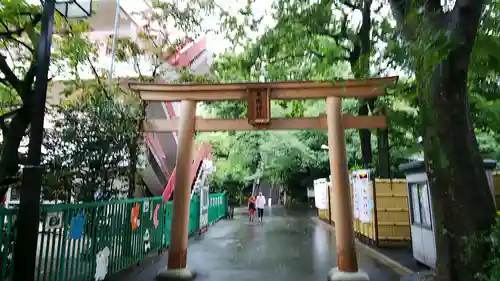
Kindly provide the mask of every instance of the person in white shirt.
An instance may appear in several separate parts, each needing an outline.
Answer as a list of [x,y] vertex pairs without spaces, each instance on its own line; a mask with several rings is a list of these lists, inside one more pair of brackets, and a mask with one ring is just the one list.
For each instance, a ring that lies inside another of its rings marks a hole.
[[260,221],[261,222],[262,222],[264,210],[266,202],[266,200],[262,193],[263,192],[259,192],[259,194],[257,197],[256,201],[256,205],[258,213],[258,217]]

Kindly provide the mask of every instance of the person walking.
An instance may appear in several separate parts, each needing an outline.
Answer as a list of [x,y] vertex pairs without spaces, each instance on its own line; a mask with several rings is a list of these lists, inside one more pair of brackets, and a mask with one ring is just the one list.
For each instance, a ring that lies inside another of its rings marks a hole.
[[255,210],[256,205],[256,201],[254,196],[250,196],[249,200],[248,198],[249,217],[249,221],[252,222],[254,221]]
[[259,192],[259,195],[257,196],[256,203],[257,211],[260,222],[262,222],[263,218],[264,208],[265,208],[266,200],[262,192]]

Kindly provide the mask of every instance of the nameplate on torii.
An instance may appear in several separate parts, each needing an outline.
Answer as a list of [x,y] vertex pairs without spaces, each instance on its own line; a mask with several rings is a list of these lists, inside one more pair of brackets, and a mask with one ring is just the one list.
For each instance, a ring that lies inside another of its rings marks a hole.
[[246,90],[248,95],[247,100],[247,112],[248,120],[249,124],[254,125],[269,124],[271,119],[270,99],[271,93],[271,88],[250,88]]

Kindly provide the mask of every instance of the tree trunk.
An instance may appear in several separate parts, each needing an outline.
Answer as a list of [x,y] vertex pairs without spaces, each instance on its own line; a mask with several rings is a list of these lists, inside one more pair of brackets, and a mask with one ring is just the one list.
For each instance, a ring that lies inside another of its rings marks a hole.
[[[417,82],[420,89],[421,106],[420,115],[424,131],[424,146],[426,170],[429,180],[435,219],[435,230],[437,250],[437,280],[442,281],[467,281],[475,279],[475,274],[481,272],[488,257],[489,248],[483,247],[474,248],[471,254],[466,254],[471,242],[464,239],[489,231],[495,219],[495,205],[490,191],[471,118],[467,80],[470,57],[475,39],[482,8],[482,1],[473,1],[468,3],[458,3],[454,10],[453,22],[447,22],[441,31],[446,30],[454,36],[446,55],[440,63],[434,63],[434,69],[421,69],[417,70]],[[432,56],[432,49],[423,56]]]
[[424,95],[420,114],[423,122],[424,132],[424,145],[426,169],[429,179],[436,225],[437,263],[437,270],[438,280],[449,281],[474,280],[474,275],[482,270],[487,256],[487,249],[479,249],[469,258],[463,253],[470,243],[462,239],[489,230],[495,218],[495,208],[492,195],[490,191],[474,131],[470,113],[466,81],[469,57],[469,53],[458,47],[449,54],[448,58],[436,67],[427,88],[428,94]]
[[389,139],[388,129],[379,129],[377,132],[377,138],[378,148],[377,146],[378,154],[378,176],[382,178],[391,178],[390,165],[390,157],[389,142],[388,137]]
[[[361,148],[362,160],[363,168],[369,168],[371,165],[373,156],[372,154],[371,135],[371,131],[368,129],[359,129],[360,144]],[[366,102],[362,105],[360,105],[360,107],[358,111],[358,115],[361,116],[367,116],[369,112],[368,105]]]
[[[423,6],[424,13],[417,13],[421,17],[414,21],[406,21],[409,16],[417,14],[409,0],[390,0],[393,15],[409,43],[425,46],[418,40],[431,40],[433,35],[444,34],[452,38],[443,47],[437,42],[425,42],[430,48],[417,50],[412,55],[416,68],[418,89],[421,102],[420,111],[423,133],[426,171],[429,179],[434,214],[437,255],[436,273],[438,281],[466,281],[475,280],[475,274],[481,272],[488,257],[489,248],[477,247],[469,255],[470,243],[466,238],[489,231],[495,219],[495,208],[492,195],[489,188],[470,115],[467,85],[467,79],[470,57],[475,39],[484,1],[458,1],[451,12],[443,13],[439,2],[428,2],[429,5]],[[424,34],[419,34],[421,26],[427,27]],[[421,25],[414,26],[415,21]]]
[[[372,41],[370,37],[370,33],[372,28],[371,13],[372,0],[366,0],[362,2],[361,10],[362,16],[362,21],[356,44],[350,58],[351,67],[357,79],[362,79],[370,76],[370,60],[372,48]],[[380,176],[389,177],[389,148],[386,144],[388,143],[388,133],[386,132],[378,135],[378,151],[379,163],[378,170]],[[360,129],[359,132],[363,168],[371,168],[373,160],[372,142],[371,144],[372,134],[369,129]],[[361,116],[369,115],[370,110],[375,111],[375,99],[369,99],[362,101],[357,113]]]
[[[371,17],[371,8],[372,0],[364,0],[361,8],[362,20],[360,29],[355,42],[354,43],[354,48],[350,56],[350,62],[351,68],[356,79],[362,79],[370,76],[370,61],[372,45],[370,34],[372,26]],[[372,154],[371,133],[370,129],[360,129],[359,133],[363,167],[368,169],[371,165],[373,156]],[[373,109],[374,99],[361,101],[358,111],[359,116],[365,116],[369,114],[369,108]]]
[[138,143],[137,138],[135,138],[129,142],[129,153],[130,161],[128,179],[129,183],[129,187],[127,197],[129,198],[133,198],[135,193],[136,187],[136,178],[138,154]]
[[0,198],[3,199],[8,189],[9,185],[16,181],[14,179],[18,171],[19,167],[19,147],[23,137],[24,136],[29,124],[29,118],[30,114],[28,105],[26,103],[21,110],[13,117],[8,127],[6,134],[4,135],[3,146],[0,157]]

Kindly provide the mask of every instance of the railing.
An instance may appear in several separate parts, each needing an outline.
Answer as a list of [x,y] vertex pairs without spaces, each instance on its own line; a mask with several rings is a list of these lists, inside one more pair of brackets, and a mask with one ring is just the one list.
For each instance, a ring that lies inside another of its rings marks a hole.
[[226,193],[220,193],[216,194],[210,194],[209,197],[208,221],[209,225],[222,218],[226,214],[227,210],[228,202],[228,197],[224,194]]
[[[37,281],[65,281],[76,280],[80,281],[101,280],[105,277],[118,272],[138,263],[147,256],[158,253],[169,246],[172,215],[172,201],[164,205],[161,197],[147,198],[77,204],[65,204],[46,206],[42,206],[41,210],[38,243],[35,277]],[[9,256],[15,253],[15,218],[18,210],[0,208],[0,220],[3,231],[0,236],[0,245],[4,245],[0,254],[0,280],[12,280],[13,270],[13,261]],[[200,224],[200,201],[199,196],[194,196],[190,203],[189,234],[198,233]],[[209,213],[213,221],[221,218],[226,214],[222,210],[224,206],[211,206]],[[211,202],[223,205],[226,201],[226,194],[216,194],[212,197],[218,199]]]

